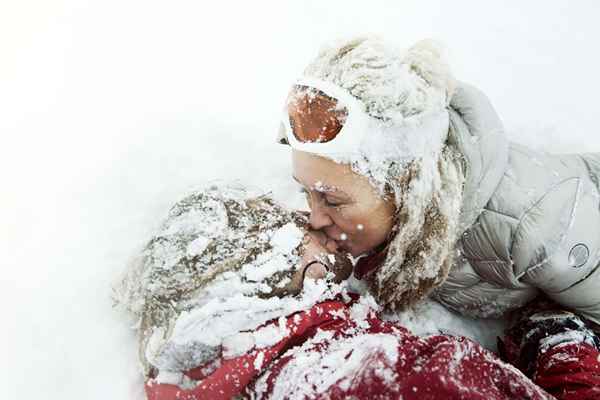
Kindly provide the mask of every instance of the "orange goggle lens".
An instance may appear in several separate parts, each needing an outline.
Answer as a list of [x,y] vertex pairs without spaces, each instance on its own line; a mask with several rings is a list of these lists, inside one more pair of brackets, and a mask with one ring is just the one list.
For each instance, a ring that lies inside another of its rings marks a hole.
[[347,116],[347,109],[339,105],[337,100],[314,88],[302,85],[294,85],[287,102],[290,126],[293,134],[298,141],[305,143],[310,142],[319,143],[323,143],[331,141],[338,135],[342,128]]

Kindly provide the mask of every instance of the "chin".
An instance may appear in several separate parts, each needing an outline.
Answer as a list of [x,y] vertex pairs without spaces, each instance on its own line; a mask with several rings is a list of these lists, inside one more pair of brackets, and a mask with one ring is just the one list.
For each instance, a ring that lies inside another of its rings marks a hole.
[[357,257],[368,254],[373,251],[377,251],[382,245],[382,244],[376,245],[378,246],[364,248],[364,246],[350,246],[346,249],[344,250],[346,251],[356,258]]

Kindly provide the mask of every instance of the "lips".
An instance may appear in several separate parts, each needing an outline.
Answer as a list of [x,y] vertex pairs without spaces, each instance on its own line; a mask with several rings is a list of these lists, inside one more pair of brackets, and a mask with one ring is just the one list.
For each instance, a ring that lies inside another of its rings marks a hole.
[[350,246],[349,239],[347,239],[343,241],[330,238],[330,240],[336,243],[337,249],[338,252],[343,251],[350,252]]
[[329,237],[328,236],[326,242],[324,245],[329,251],[334,253],[339,251],[340,246],[339,242]]

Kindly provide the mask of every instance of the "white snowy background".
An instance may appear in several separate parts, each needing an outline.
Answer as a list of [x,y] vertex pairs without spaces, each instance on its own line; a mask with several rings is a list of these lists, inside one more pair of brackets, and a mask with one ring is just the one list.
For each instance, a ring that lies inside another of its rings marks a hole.
[[441,38],[449,47],[456,76],[481,87],[491,98],[514,140],[551,151],[600,151],[600,129],[597,125],[600,87],[599,23],[600,3],[593,1],[364,1],[230,1],[208,2],[180,0],[0,0],[0,310],[0,399],[139,399],[142,395],[136,360],[134,335],[113,308],[109,296],[111,282],[164,216],[170,204],[189,188],[214,178],[235,178],[273,190],[284,199],[292,194],[287,148],[273,144],[283,99],[289,86],[324,40],[357,33],[381,33],[407,46],[424,37]]

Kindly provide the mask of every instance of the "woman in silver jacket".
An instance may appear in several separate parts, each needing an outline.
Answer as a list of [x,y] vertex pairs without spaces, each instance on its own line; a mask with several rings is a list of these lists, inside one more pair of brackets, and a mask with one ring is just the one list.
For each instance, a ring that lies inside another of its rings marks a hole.
[[[292,147],[293,176],[307,194],[311,211],[310,225],[322,233],[322,242],[328,249],[348,253],[358,259],[354,274],[365,281],[380,304],[392,310],[403,308],[430,294],[444,305],[463,314],[484,317],[501,317],[543,295],[554,304],[552,312],[523,314],[519,326],[529,326],[527,321],[552,321],[552,335],[563,335],[559,342],[574,340],[572,331],[581,326],[580,342],[596,347],[596,338],[587,327],[600,323],[600,153],[549,155],[508,141],[502,124],[488,98],[475,87],[454,80],[439,45],[425,40],[406,50],[398,49],[379,38],[366,37],[337,43],[322,49],[290,91],[282,117],[278,141]],[[517,340],[516,346],[522,349],[531,344]]]

